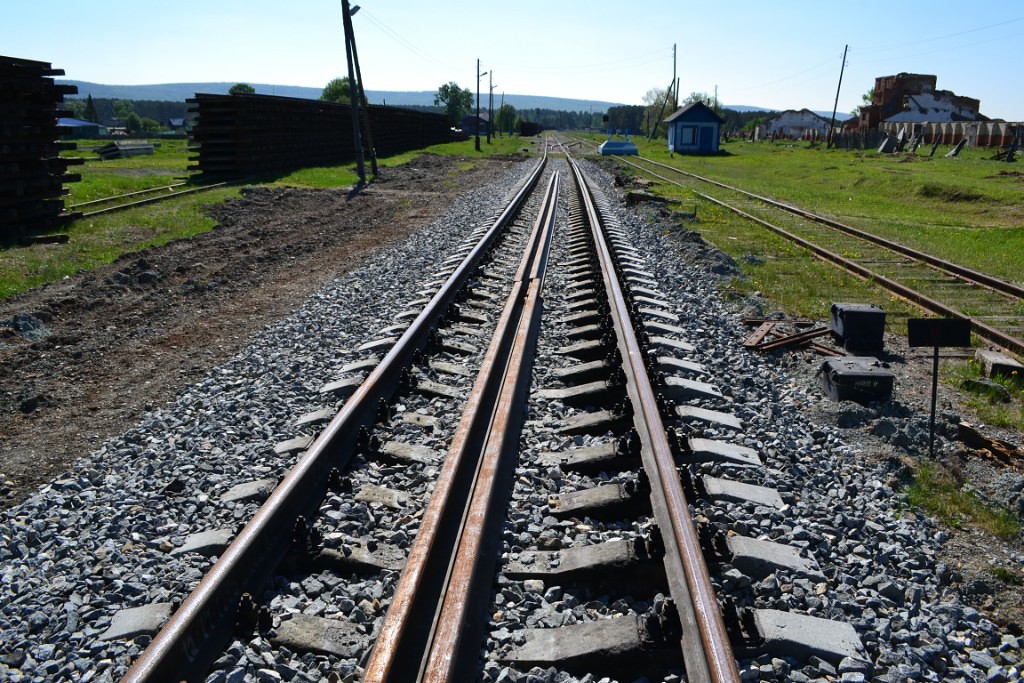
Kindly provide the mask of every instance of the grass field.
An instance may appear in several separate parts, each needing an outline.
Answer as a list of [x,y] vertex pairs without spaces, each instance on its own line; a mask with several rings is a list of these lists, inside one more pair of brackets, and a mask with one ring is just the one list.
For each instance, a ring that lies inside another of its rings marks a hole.
[[[206,214],[206,206],[238,195],[238,187],[229,187],[165,201],[133,209],[76,220],[61,230],[71,238],[64,244],[38,244],[30,247],[17,244],[0,244],[0,298],[6,298],[75,273],[109,264],[124,254],[212,230],[214,223]],[[171,184],[187,177],[190,153],[185,140],[162,140],[153,154],[106,161],[96,160],[94,149],[107,141],[78,141],[79,149],[64,154],[87,159],[84,165],[73,167],[71,172],[81,174],[82,181],[66,185],[71,192],[64,202],[69,205]],[[527,140],[505,137],[481,141],[481,152],[475,152],[473,140],[448,143],[379,160],[382,168],[410,163],[424,153],[460,156],[459,169],[469,168],[484,155],[513,155],[531,146]],[[333,167],[301,169],[269,181],[270,185],[303,187],[348,187],[358,181],[353,162]]]
[[185,180],[188,175],[188,155],[186,140],[165,140],[158,142],[153,154],[105,161],[97,160],[94,149],[107,141],[79,141],[79,149],[63,154],[69,157],[78,157],[86,159],[85,165],[70,168],[72,173],[79,173],[82,177],[81,181],[66,185],[70,192],[65,201],[66,206],[141,190],[165,186]]

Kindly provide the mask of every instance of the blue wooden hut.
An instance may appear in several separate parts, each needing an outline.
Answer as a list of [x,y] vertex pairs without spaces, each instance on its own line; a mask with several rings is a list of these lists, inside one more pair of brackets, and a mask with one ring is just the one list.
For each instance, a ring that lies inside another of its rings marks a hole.
[[698,101],[681,107],[665,120],[668,132],[668,147],[671,152],[695,154],[713,154],[719,151],[720,126],[725,121],[709,107],[702,102]]

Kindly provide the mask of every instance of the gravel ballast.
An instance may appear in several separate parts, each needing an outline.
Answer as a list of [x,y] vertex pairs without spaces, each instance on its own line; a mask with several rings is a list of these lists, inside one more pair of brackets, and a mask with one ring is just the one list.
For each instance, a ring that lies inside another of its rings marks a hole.
[[[101,639],[121,609],[183,600],[211,564],[211,555],[172,552],[197,532],[240,528],[261,502],[260,494],[226,503],[222,498],[240,482],[279,479],[294,462],[294,455],[275,455],[275,443],[313,432],[294,426],[300,416],[324,407],[320,386],[339,377],[343,366],[364,356],[355,350],[392,324],[426,274],[436,272],[471,230],[488,219],[532,161],[483,189],[462,197],[447,215],[375,258],[374,262],[331,283],[291,315],[265,329],[244,352],[181,393],[174,403],[154,409],[123,436],[110,440],[20,505],[4,511],[0,564],[0,679],[16,681],[118,680],[146,645],[147,635],[130,641]],[[724,395],[719,405],[701,405],[732,411],[745,423],[743,432],[726,436],[761,453],[768,466],[752,481],[750,471],[718,466],[692,471],[735,477],[779,490],[788,506],[782,512],[749,504],[695,504],[695,512],[719,530],[791,544],[816,560],[826,581],[814,581],[780,572],[758,582],[724,566],[721,579],[744,606],[785,610],[852,623],[872,662],[792,661],[768,658],[742,661],[744,681],[1014,681],[1022,678],[1021,642],[957,597],[955,568],[936,562],[947,534],[926,518],[912,513],[894,487],[891,467],[865,456],[862,444],[827,419],[808,419],[836,414],[804,366],[742,349],[744,330],[735,306],[719,297],[720,279],[736,272],[728,260],[692,234],[620,208],[618,218],[671,300],[710,378]],[[258,641],[235,645],[214,680],[327,680],[326,658],[266,648]],[[363,585],[342,612],[363,611],[373,623],[382,597],[392,590],[398,573],[386,573],[383,579]],[[372,510],[329,498],[325,507],[336,510],[340,532],[365,537],[375,520]],[[489,664],[482,675],[490,681],[571,681],[573,677],[553,671],[522,672]],[[333,587],[311,576],[288,607],[305,611]],[[523,500],[544,498],[554,474],[541,469],[527,477],[538,493],[521,492]],[[421,404],[401,408],[450,422],[456,417]],[[632,535],[635,530],[572,530],[597,537]],[[535,604],[558,603],[564,596],[544,591],[530,599]],[[612,180],[594,165],[587,169],[611,194]],[[380,540],[399,546],[410,542],[398,529]],[[536,425],[555,424],[560,415],[530,415]],[[355,659],[344,666],[342,680],[359,676]],[[407,482],[411,491],[423,483],[416,472]],[[544,437],[533,435],[523,440],[542,448]],[[565,476],[562,490],[584,485]],[[519,510],[524,530],[534,513]],[[526,624],[510,623],[500,639]],[[311,613],[332,614],[327,605]]]

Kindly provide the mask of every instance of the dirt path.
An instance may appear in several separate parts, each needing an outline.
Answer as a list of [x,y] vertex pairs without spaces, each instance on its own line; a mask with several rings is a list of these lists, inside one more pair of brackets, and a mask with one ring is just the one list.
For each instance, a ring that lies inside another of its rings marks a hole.
[[206,234],[126,256],[113,264],[0,302],[0,321],[17,321],[14,327],[0,323],[0,507],[15,504],[42,484],[69,468],[73,461],[134,424],[148,408],[172,402],[179,391],[243,349],[252,334],[289,313],[330,280],[361,264],[380,248],[395,243],[444,212],[456,196],[493,178],[510,161],[485,159],[468,172],[457,172],[458,158],[427,155],[407,165],[383,169],[382,180],[350,199],[344,190],[317,190],[249,188],[242,198],[216,208],[217,228]]

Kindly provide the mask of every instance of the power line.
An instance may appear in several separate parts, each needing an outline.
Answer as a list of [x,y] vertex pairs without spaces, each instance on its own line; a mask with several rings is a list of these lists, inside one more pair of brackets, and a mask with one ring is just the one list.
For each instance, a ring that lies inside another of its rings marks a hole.
[[859,49],[860,52],[876,52],[902,48],[909,46],[942,40],[1003,26],[1013,23],[1024,21],[1024,16],[993,24],[935,37],[909,41],[903,41],[889,45],[871,46]]
[[1024,35],[1024,33],[1016,33],[967,44],[956,45],[929,51],[903,55],[898,55],[862,62],[860,64],[871,65],[869,64],[891,63],[898,60],[904,60],[924,56],[953,52],[986,44],[1019,37]]

